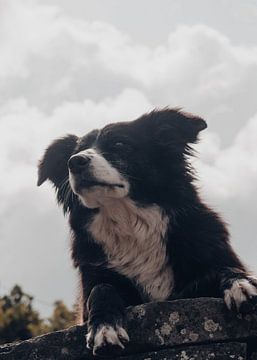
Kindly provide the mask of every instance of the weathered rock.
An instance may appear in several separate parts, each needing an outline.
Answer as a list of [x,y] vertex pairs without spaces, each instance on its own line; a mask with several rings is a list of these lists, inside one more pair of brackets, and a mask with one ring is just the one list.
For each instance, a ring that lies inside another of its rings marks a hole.
[[209,345],[189,346],[179,349],[170,349],[151,352],[140,354],[122,357],[121,357],[116,360],[234,360],[246,360],[246,354],[247,350],[246,348],[246,344],[234,343],[228,343],[224,344],[213,344]]
[[26,360],[43,359],[52,360],[59,359],[68,360],[84,358],[85,359],[93,359],[90,351],[86,348],[85,337],[86,328],[82,326],[74,326],[68,329],[47,334],[37,337],[18,343],[8,344],[0,347],[0,360]]
[[228,311],[221,299],[200,298],[198,299],[189,299],[158,303],[150,303],[137,306],[128,310],[129,328],[129,332],[133,349],[137,348],[138,350],[149,349],[149,347],[158,348],[191,343],[214,342],[241,339],[252,337],[257,337],[257,314],[244,316]]
[[[124,354],[149,353],[145,357],[131,356],[127,359],[152,359],[165,359],[163,354],[167,353],[166,359],[207,359],[206,347],[199,346],[191,348],[192,344],[213,344],[215,359],[238,359],[234,356],[242,356],[241,360],[245,359],[243,352],[244,346],[238,343],[246,343],[251,340],[251,351],[257,351],[257,315],[240,316],[228,311],[221,299],[201,298],[197,299],[175,300],[177,301],[144,304],[127,309],[128,329],[131,341]],[[91,353],[86,349],[85,342],[86,326],[76,326],[69,329],[48,334],[16,344],[10,344],[0,347],[0,360],[68,359],[70,360],[93,359]],[[239,341],[229,353],[225,345],[214,343]],[[158,356],[149,352],[173,347],[180,346],[180,350],[165,350],[162,354],[159,350]],[[193,351],[189,357],[185,357],[181,351]],[[222,352],[230,357],[221,357]]]

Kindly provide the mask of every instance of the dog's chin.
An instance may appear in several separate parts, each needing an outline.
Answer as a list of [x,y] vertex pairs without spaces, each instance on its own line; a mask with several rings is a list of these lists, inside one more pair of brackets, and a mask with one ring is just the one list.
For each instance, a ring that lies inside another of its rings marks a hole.
[[78,191],[77,194],[83,205],[89,208],[93,209],[102,207],[107,206],[117,200],[124,198],[128,195],[128,187],[125,183],[123,186],[108,185],[102,186],[104,185],[97,185],[91,186],[87,188],[83,188]]
[[126,180],[122,178],[112,179],[111,183],[106,182],[106,180],[99,179],[94,177],[89,177],[85,180],[78,178],[70,173],[69,176],[69,180],[72,191],[78,196],[81,202],[85,207],[93,209],[101,207],[106,206],[116,200],[124,198],[128,195],[129,191],[129,184]]

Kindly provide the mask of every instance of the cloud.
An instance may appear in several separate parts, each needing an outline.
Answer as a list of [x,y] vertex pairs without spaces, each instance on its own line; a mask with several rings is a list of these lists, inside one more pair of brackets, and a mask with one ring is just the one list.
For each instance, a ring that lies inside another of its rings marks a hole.
[[257,192],[257,113],[247,123],[236,136],[232,144],[225,148],[221,148],[220,144],[220,140],[217,134],[203,134],[202,143],[197,146],[200,156],[200,160],[196,164],[200,178],[204,185],[203,188],[204,196],[216,201],[220,200],[224,201],[244,199],[250,199],[253,193]]
[[166,41],[152,47],[141,43],[109,24],[97,21],[87,21],[66,16],[57,6],[46,5],[36,1],[19,1],[11,0],[7,3],[2,0],[1,25],[3,29],[0,43],[3,55],[0,60],[0,76],[3,80],[1,89],[3,94],[2,101],[19,97],[22,92],[28,102],[50,112],[64,102],[83,102],[87,97],[99,102],[107,94],[112,97],[116,96],[127,87],[134,88],[141,92],[156,106],[182,106],[206,117],[213,131],[219,131],[223,142],[230,142],[247,120],[256,113],[256,103],[252,94],[257,92],[257,46],[250,45],[246,46],[232,44],[228,37],[205,25],[181,25],[168,35]]
[[27,66],[27,62],[30,56],[46,56],[46,46],[50,44],[58,29],[56,27],[55,19],[58,13],[57,8],[52,6],[43,6],[36,2],[30,0],[17,2],[19,1],[12,0],[8,1],[2,0],[0,2],[1,17],[0,28],[1,32],[0,41],[1,48],[0,69],[0,76],[4,77],[19,77],[28,76],[29,70]]

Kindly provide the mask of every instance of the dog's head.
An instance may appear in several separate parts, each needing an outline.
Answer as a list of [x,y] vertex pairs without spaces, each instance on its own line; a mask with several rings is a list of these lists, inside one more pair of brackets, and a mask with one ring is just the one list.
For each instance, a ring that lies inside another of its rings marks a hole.
[[46,179],[50,179],[58,190],[58,199],[70,210],[71,203],[70,187],[85,206],[91,208],[97,208],[111,201],[129,196],[134,200],[143,203],[163,201],[171,193],[175,194],[181,184],[188,180],[189,176],[184,156],[189,153],[189,144],[196,142],[199,131],[205,129],[207,125],[203,119],[187,114],[175,109],[164,109],[146,114],[135,121],[115,123],[106,126],[100,130],[95,130],[81,138],[69,135],[52,143],[46,151],[44,156],[39,165],[39,176],[38,185],[42,184]]

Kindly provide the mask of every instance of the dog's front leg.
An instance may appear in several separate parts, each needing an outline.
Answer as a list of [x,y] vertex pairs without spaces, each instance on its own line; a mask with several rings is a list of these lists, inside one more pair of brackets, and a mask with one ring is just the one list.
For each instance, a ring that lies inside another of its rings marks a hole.
[[232,268],[227,268],[222,272],[221,279],[221,289],[223,293],[224,300],[228,308],[240,313],[251,313],[257,311],[257,277],[251,275],[240,269]]
[[93,350],[93,354],[103,356],[113,355],[118,353],[124,349],[124,345],[129,341],[129,337],[125,329],[125,307],[121,298],[116,290],[112,285],[103,283],[95,286],[92,290],[87,301],[88,321],[87,347]]

